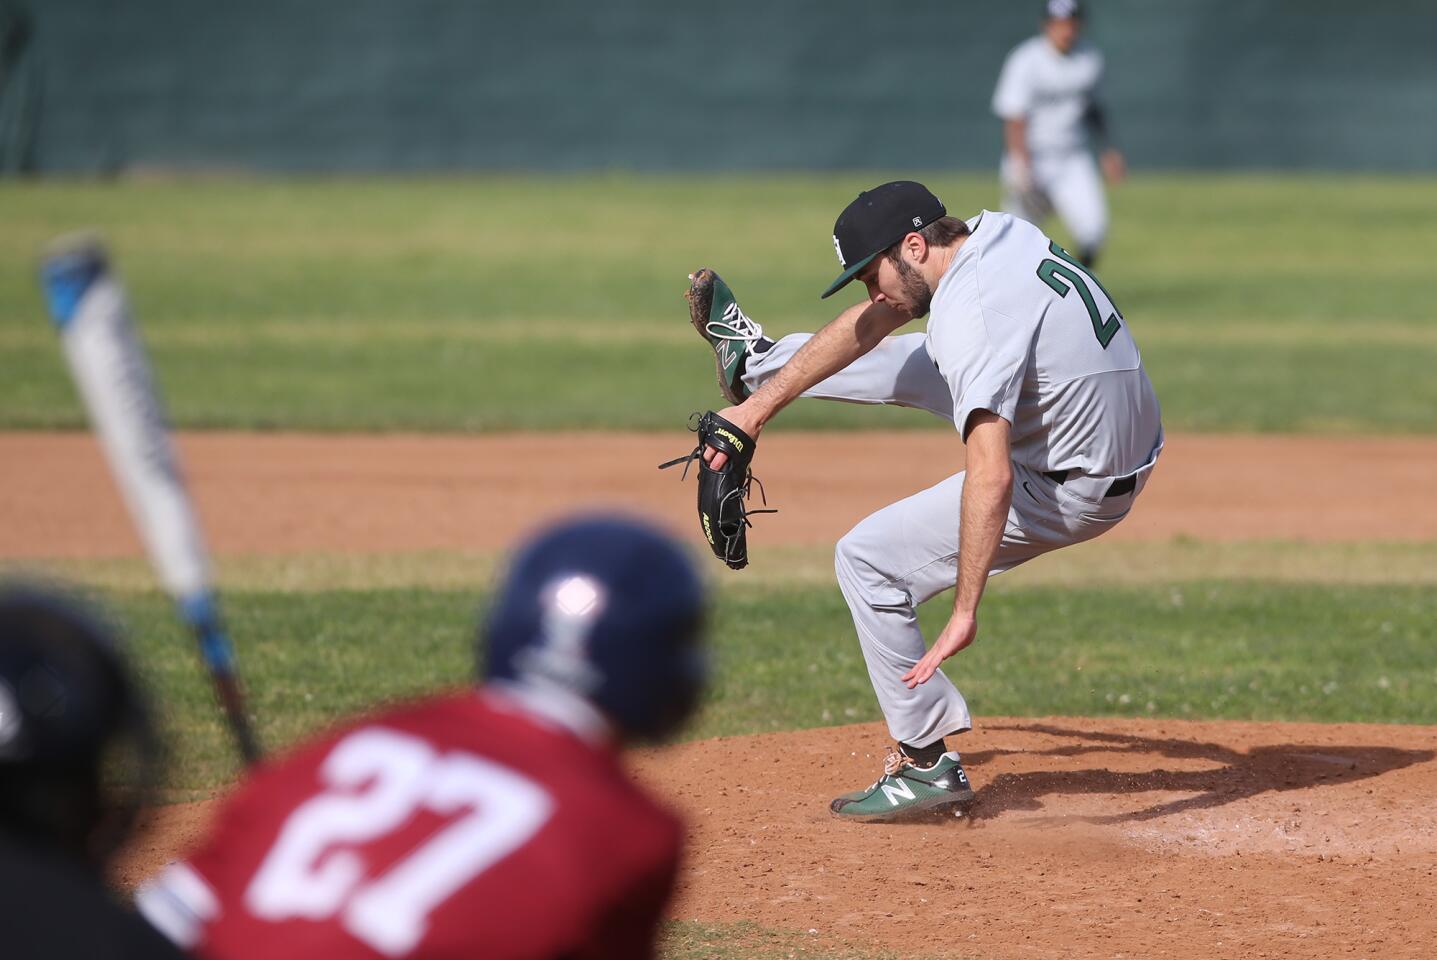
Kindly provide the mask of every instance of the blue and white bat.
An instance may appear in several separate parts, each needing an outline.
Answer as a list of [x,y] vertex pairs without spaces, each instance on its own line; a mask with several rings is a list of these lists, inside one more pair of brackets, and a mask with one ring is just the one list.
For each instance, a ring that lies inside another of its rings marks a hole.
[[219,615],[208,554],[171,440],[164,412],[143,346],[136,332],[124,290],[111,271],[101,242],[87,235],[62,238],[46,254],[39,269],[41,282],[71,373],[118,486],[162,585],[176,601],[179,615],[193,633],[244,762],[253,763],[259,756],[259,747],[247,715],[232,649]]

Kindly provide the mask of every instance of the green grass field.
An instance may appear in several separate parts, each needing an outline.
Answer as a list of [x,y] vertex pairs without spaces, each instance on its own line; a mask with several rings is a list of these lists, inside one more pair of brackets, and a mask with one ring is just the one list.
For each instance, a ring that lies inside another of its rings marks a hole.
[[[1431,649],[1437,608],[1433,547],[1410,551],[1394,582],[1312,583],[1217,575],[1222,569],[1186,570],[1174,561],[1157,567],[1142,546],[1108,548],[1107,565],[1142,559],[1145,576],[1123,583],[1054,581],[1035,564],[1029,576],[997,581],[984,609],[980,644],[946,665],[978,715],[1148,715],[1242,719],[1437,723],[1437,662]],[[468,681],[474,668],[474,624],[486,594],[452,585],[281,589],[253,585],[226,590],[227,609],[265,741],[278,746],[366,706]],[[784,583],[760,581],[729,587],[714,625],[716,681],[701,718],[685,735],[700,738],[868,721],[879,718],[846,608],[833,586],[799,579]],[[165,597],[152,590],[110,585],[100,595],[128,628],[164,712],[176,753],[168,783],[175,796],[194,796],[232,779],[235,768],[206,684]],[[930,635],[942,625],[941,603],[923,608],[920,619]],[[1268,545],[1267,556],[1303,555],[1307,547]]]
[[[746,309],[776,333],[818,328],[834,309],[816,296],[835,271],[828,235],[835,211],[879,174],[750,177],[513,177],[283,181],[224,180],[0,185],[0,381],[6,384],[0,427],[74,427],[82,421],[33,280],[37,252],[53,235],[83,226],[97,226],[112,242],[178,424],[189,426],[342,429],[668,428],[712,401],[711,364],[685,321],[685,274],[700,263],[716,267],[734,285]],[[1437,178],[1141,176],[1113,195],[1115,234],[1102,274],[1138,336],[1172,430],[1431,431],[1437,402],[1437,344],[1428,285],[1430,224],[1437,218]],[[777,425],[924,427],[930,418],[812,403],[793,407]],[[997,203],[992,177],[928,177],[953,211],[967,214]]]

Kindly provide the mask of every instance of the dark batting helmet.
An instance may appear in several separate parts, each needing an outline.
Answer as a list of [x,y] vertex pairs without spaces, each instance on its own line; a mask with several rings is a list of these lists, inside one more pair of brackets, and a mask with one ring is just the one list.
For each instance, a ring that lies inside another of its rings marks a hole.
[[484,673],[487,679],[522,683],[536,688],[557,687],[581,696],[597,706],[624,735],[641,739],[658,739],[675,732],[695,708],[706,677],[706,660],[701,642],[704,599],[702,584],[685,552],[668,536],[641,522],[590,516],[564,522],[538,535],[519,551],[483,630],[487,651]]
[[0,826],[35,841],[56,846],[101,863],[127,835],[158,774],[161,752],[147,706],[119,651],[112,630],[79,603],[55,591],[20,585],[0,585]]
[[1078,0],[1043,0],[1043,17],[1047,19],[1083,19],[1085,15],[1084,5]]

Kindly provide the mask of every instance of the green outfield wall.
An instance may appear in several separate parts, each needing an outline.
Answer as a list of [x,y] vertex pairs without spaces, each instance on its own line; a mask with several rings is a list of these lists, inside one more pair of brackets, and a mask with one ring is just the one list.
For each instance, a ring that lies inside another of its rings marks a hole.
[[[89,173],[140,169],[332,171],[441,170],[988,168],[996,162],[999,130],[987,104],[1002,56],[1037,27],[1037,2],[770,0],[509,3],[484,0],[269,0],[217,4],[188,0],[0,0],[0,168]],[[1109,55],[1108,97],[1120,139],[1138,168],[1431,170],[1437,165],[1437,3],[1426,0],[1093,0],[1089,34]]]

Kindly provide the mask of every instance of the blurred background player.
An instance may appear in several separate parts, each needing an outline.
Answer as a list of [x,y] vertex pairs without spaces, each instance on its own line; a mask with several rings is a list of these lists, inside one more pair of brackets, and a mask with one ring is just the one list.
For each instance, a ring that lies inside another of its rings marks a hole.
[[[1005,211],[1039,225],[1054,209],[1074,239],[1078,258],[1087,266],[1093,266],[1106,239],[1109,218],[1102,178],[1116,184],[1126,176],[1125,158],[1111,143],[1107,116],[1097,93],[1105,65],[1101,52],[1080,37],[1084,12],[1079,0],[1044,0],[1042,32],[1014,48],[1004,62],[993,97],[993,110],[1004,123],[1004,153],[1000,171]],[[1101,145],[1101,177],[1092,152],[1094,144]]]
[[261,769],[231,797],[208,838],[188,861],[171,865],[137,895],[141,911],[176,942],[206,958],[525,957],[649,957],[677,867],[682,825],[638,790],[619,762],[617,747],[625,741],[660,739],[676,731],[697,703],[704,677],[702,587],[687,557],[668,537],[630,521],[580,518],[543,533],[519,553],[482,635],[487,651],[483,686],[399,707],[341,728]]
[[143,920],[111,898],[104,881],[105,868],[135,822],[135,816],[158,772],[160,751],[146,706],[118,651],[109,629],[76,603],[51,591],[0,585],[0,955],[9,960],[102,960],[109,958],[177,958],[182,955]]

